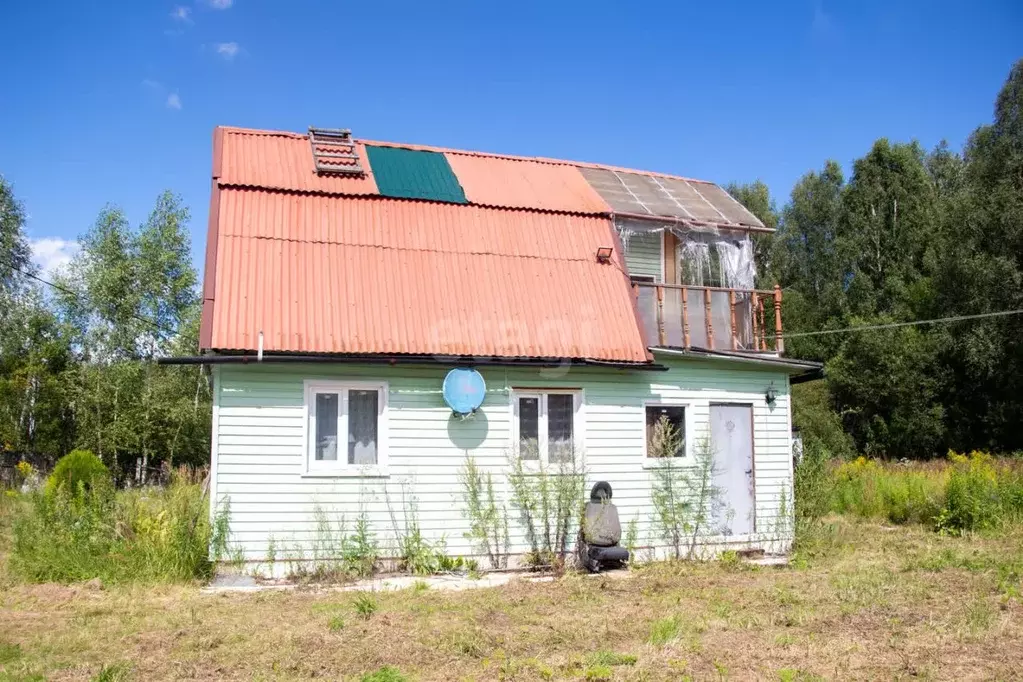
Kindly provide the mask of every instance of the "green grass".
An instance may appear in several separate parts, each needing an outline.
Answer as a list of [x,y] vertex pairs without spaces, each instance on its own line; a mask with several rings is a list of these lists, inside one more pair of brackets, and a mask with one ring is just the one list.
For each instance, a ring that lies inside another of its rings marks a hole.
[[11,530],[7,568],[13,578],[28,582],[80,582],[98,578],[106,585],[126,582],[149,583],[172,583],[206,579],[211,575],[213,566],[209,559],[209,547],[219,523],[210,523],[208,503],[202,495],[201,487],[183,472],[175,475],[169,487],[115,491],[109,483],[94,483],[92,487],[74,492],[65,487],[23,495],[7,493]]
[[944,532],[957,533],[990,530],[1023,522],[1023,462],[1017,459],[999,459],[982,452],[973,452],[966,455],[951,453],[947,460],[918,463],[886,463],[861,457],[833,468],[827,483],[830,487],[830,509],[835,513],[871,519],[883,519],[895,524],[922,523]]
[[1,680],[62,679],[89,680],[99,675],[130,674],[132,680],[212,679],[481,680],[574,680],[765,679],[1015,679],[1023,640],[1023,603],[1019,595],[1023,557],[1023,526],[1005,526],[996,533],[940,534],[925,526],[829,517],[816,547],[808,546],[800,565],[738,572],[719,562],[656,563],[631,571],[625,579],[597,580],[570,575],[543,583],[517,579],[500,588],[417,593],[407,589],[361,595],[373,605],[371,617],[361,617],[355,603],[359,595],[310,589],[210,596],[193,584],[163,585],[114,584],[97,591],[75,585],[8,583],[0,587]]
[[649,642],[656,646],[663,646],[673,641],[678,638],[681,632],[681,620],[676,616],[664,618],[658,620],[653,623],[650,630]]

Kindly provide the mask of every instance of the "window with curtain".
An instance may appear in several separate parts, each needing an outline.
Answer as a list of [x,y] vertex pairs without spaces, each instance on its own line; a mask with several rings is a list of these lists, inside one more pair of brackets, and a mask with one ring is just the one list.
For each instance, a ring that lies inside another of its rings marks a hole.
[[386,386],[381,384],[321,382],[306,382],[306,401],[309,411],[310,436],[308,469],[313,472],[360,470],[384,465],[383,457],[382,426],[386,397]]
[[572,463],[575,457],[579,435],[577,425],[581,400],[578,391],[543,391],[539,392],[515,392],[514,397],[516,441],[519,457],[524,460],[553,464]]

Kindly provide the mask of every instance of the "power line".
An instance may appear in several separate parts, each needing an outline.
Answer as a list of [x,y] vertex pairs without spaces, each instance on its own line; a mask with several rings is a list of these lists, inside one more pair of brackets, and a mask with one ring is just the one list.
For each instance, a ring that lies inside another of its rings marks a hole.
[[838,329],[831,329],[814,331],[777,334],[773,336],[785,339],[849,332],[877,330],[922,325],[1007,316],[1023,314],[1023,309],[1016,309],[986,313],[956,316],[923,320],[872,325],[868,325]]
[[[8,261],[3,261],[3,264],[27,277],[49,286],[56,290],[82,301],[82,296],[77,292],[42,278],[32,273],[17,267]],[[178,330],[166,327],[152,319],[141,316],[134,313],[128,312],[128,316],[139,321],[149,325],[158,330],[173,335],[179,335]]]

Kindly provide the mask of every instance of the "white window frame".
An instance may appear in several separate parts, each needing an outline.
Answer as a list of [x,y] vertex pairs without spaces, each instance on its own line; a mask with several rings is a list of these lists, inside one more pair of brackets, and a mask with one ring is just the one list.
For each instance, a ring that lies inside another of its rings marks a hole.
[[655,458],[650,455],[646,429],[646,413],[648,407],[682,407],[684,411],[684,417],[685,439],[682,456],[672,458],[676,461],[690,461],[693,435],[693,407],[691,403],[679,400],[665,399],[653,399],[643,401],[642,416],[642,431],[644,466],[649,467],[658,466],[665,458]]
[[[335,477],[340,476],[371,477],[388,476],[388,382],[334,380],[305,380],[304,385],[304,422],[305,476],[322,476]],[[378,394],[377,433],[377,462],[373,465],[348,463],[347,435],[348,431],[348,394],[349,390],[376,390]],[[315,460],[315,416],[316,394],[339,394],[338,419],[338,459],[333,461]]]
[[[512,451],[526,467],[550,466],[548,442],[548,395],[569,395],[573,397],[573,453],[575,466],[582,467],[584,421],[583,414],[583,392],[578,389],[567,389],[520,388],[511,390],[512,439]],[[539,460],[521,460],[520,443],[520,435],[519,402],[520,398],[535,398],[539,399],[538,410],[538,438]],[[564,462],[553,462],[556,467]]]

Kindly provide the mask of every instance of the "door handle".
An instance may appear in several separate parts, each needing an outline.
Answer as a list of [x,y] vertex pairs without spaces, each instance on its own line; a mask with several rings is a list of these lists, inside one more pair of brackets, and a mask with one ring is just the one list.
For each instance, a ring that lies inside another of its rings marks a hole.
[[750,469],[745,471],[745,474],[749,476],[750,475],[752,475],[753,471],[754,470]]

